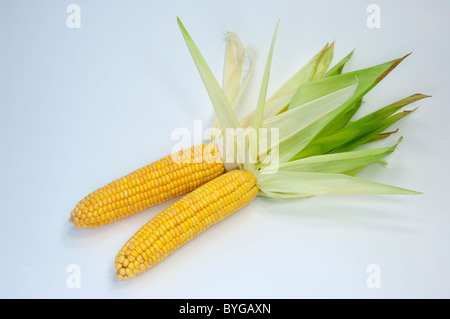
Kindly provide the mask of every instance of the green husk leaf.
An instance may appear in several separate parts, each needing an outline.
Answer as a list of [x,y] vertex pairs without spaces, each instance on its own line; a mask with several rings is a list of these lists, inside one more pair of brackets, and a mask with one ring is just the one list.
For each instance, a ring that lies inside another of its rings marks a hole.
[[257,149],[256,147],[259,143],[259,129],[261,126],[263,119],[265,105],[267,93],[269,78],[274,46],[278,30],[279,24],[278,20],[273,36],[269,52],[261,85],[261,87],[254,118],[252,127],[253,127],[256,133],[256,145],[250,145],[249,149],[251,161],[244,166],[249,171],[253,172],[254,168],[254,161],[257,157]]
[[224,65],[223,83],[222,87],[225,95],[230,103],[231,104],[239,90],[241,84],[242,78],[242,72],[244,60],[244,47],[238,36],[234,33],[228,31],[226,39],[226,49]]
[[[409,104],[429,96],[421,94],[415,94],[382,108],[355,121],[340,129],[333,132],[329,129],[334,127],[329,127],[328,132],[323,132],[316,137],[309,145],[295,156],[294,159],[297,159],[324,153],[350,150],[349,146],[352,142],[353,148],[366,143],[371,142],[382,137],[380,134],[391,125],[404,116],[408,114],[408,111],[387,119],[386,118],[397,111],[401,108]],[[340,148],[344,145],[348,146],[344,148]],[[347,117],[345,114],[342,118]],[[345,118],[342,122],[347,121]],[[384,137],[388,137],[387,133]]]
[[327,48],[328,49],[323,51],[321,58],[320,58],[315,70],[314,74],[311,80],[313,81],[322,78],[328,69],[332,61],[334,53],[334,42]]
[[425,98],[431,97],[423,94],[414,94],[403,99],[395,102],[374,112],[367,115],[357,121],[359,123],[366,123],[378,119],[382,118],[386,118],[399,110],[403,107],[410,104]]
[[[309,81],[311,81],[316,73],[316,70],[323,57],[329,55],[329,51],[335,49],[327,44],[322,50],[318,53],[304,66],[287,81],[266,101],[264,115],[264,119],[277,114],[288,105],[295,93],[301,85]],[[242,127],[246,127],[250,126],[254,118],[255,112],[252,112],[240,121]]]
[[[225,58],[223,90],[230,104],[232,110],[236,110],[240,104],[242,98],[247,87],[254,70],[256,58],[256,52],[250,47],[240,48],[241,43],[237,35],[229,32],[227,35],[227,45]],[[248,60],[248,70],[244,76],[243,65],[246,63],[245,58],[246,56]],[[218,128],[220,127],[217,116],[215,116],[212,126]],[[235,55],[240,56],[242,53],[242,59],[238,59]],[[238,91],[234,91],[239,82]],[[241,65],[234,65],[238,63]]]
[[[300,107],[289,110],[267,119],[263,121],[262,127],[266,129],[279,128],[279,137],[278,144],[288,140],[299,132],[306,129],[321,119],[326,117],[342,105],[352,97],[358,85],[356,77],[349,85],[307,103]],[[261,149],[260,153],[266,153],[267,149]]]
[[273,50],[276,38],[279,25],[279,21],[278,20],[272,40],[267,60],[263,77],[259,96],[253,122],[253,127],[257,133],[261,126],[263,119],[264,112],[267,93],[269,79],[270,75],[270,71],[273,53]]
[[368,164],[354,169],[343,173],[346,175],[353,176],[355,176],[361,172],[366,168],[373,164],[372,162],[372,164]]
[[342,85],[347,82],[351,81],[352,77],[357,77],[359,82],[358,87],[353,97],[337,109],[310,126],[301,131],[286,141],[280,144],[280,162],[285,162],[290,160],[299,158],[297,155],[322,131],[327,129],[329,124],[333,122],[336,117],[340,117],[347,112],[369,91],[402,61],[407,57],[405,57],[388,62],[380,65],[365,69],[334,76],[311,82],[306,83],[298,90],[290,104],[289,109],[293,108],[308,102]]
[[368,142],[368,143],[381,140],[386,138],[393,134],[394,134],[398,132],[398,129],[396,129],[396,130],[388,132],[381,133],[377,135]]
[[355,105],[350,108],[346,113],[340,116],[335,117],[326,127],[326,128],[319,133],[315,139],[322,137],[327,136],[334,134],[334,133],[347,125],[361,106],[362,104],[362,100],[360,100],[355,103]]
[[321,154],[346,152],[354,149],[359,146],[372,141],[382,132],[388,128],[397,121],[413,111],[404,111],[387,118],[377,118],[368,122],[362,121],[355,121],[331,135],[315,139],[313,142],[296,155],[293,159],[299,159]]
[[[328,173],[343,173],[380,161],[393,152],[401,141],[401,138],[395,145],[391,147],[370,149],[346,152],[313,156],[302,159],[280,164],[277,168],[278,170],[287,171],[307,172]],[[271,171],[273,167],[268,167],[261,170],[262,173]]]
[[256,58],[256,53],[252,48],[248,47],[247,46],[244,50],[244,55],[248,57],[248,65],[249,63],[248,71],[244,78],[238,91],[234,99],[231,104],[232,109],[234,110],[240,102],[245,91],[247,87],[254,70]]
[[236,128],[240,127],[228,100],[209,67],[200,52],[196,45],[187,31],[179,18],[177,18],[177,22],[190,52],[199,73],[209,96],[220,124],[222,128]]
[[388,165],[388,164],[385,159],[380,159],[374,162],[375,163],[370,163],[346,172],[344,172],[344,174],[352,176],[354,176],[358,174],[366,168],[373,164],[379,163],[380,164],[384,165]]
[[[372,131],[364,135],[358,137],[350,142],[339,147],[335,147],[332,151],[333,153],[340,152],[344,152],[352,150],[364,144],[368,143],[374,139],[378,135],[399,120],[405,116],[411,113],[415,110],[406,110],[395,114],[387,118],[382,120],[380,124]],[[379,122],[379,120],[376,120],[368,123]]]
[[360,70],[345,73],[321,79],[316,81],[308,82],[302,85],[294,95],[290,103],[289,108],[293,108],[308,102],[324,95],[324,92],[335,91],[335,86],[342,86],[342,83],[347,83],[352,81],[356,77],[358,78],[359,84],[357,91],[355,93],[355,102],[360,99],[377,84],[400,63],[408,56],[372,67]]
[[422,194],[419,192],[379,183],[347,175],[343,174],[316,173],[306,172],[278,171],[277,173],[269,174],[259,174],[257,183],[262,195],[281,198],[306,197],[324,194],[400,194],[409,195]]
[[353,54],[355,50],[353,50],[345,57],[340,61],[324,75],[324,77],[328,77],[341,74],[346,63],[349,61]]

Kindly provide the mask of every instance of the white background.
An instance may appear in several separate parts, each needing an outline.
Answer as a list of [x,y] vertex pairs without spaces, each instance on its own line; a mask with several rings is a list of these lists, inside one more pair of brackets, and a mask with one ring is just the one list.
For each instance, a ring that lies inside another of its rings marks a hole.
[[[369,29],[366,24],[368,1],[226,1],[2,1],[0,5],[0,156],[1,261],[0,298],[435,298],[450,297],[449,248],[450,212],[448,202],[449,159],[448,50],[450,3],[446,1],[376,1],[381,9],[381,29]],[[114,265],[114,256],[133,233],[174,200],[149,209],[125,220],[96,229],[77,229],[67,222],[70,212],[79,200],[95,189],[142,166],[169,154],[176,141],[171,140],[171,132],[178,127],[193,128],[194,119],[211,123],[213,110],[176,23],[177,15],[183,21],[217,77],[221,80],[226,30],[237,32],[244,44],[256,48],[259,57],[246,101],[253,108],[275,23],[281,21],[273,59],[269,93],[273,92],[328,42],[336,40],[335,63],[356,47],[355,53],[346,70],[369,67],[414,52],[379,85],[368,94],[361,115],[415,93],[432,94],[432,98],[415,103],[419,109],[395,125],[399,133],[378,145],[392,145],[401,135],[405,138],[397,151],[388,157],[389,166],[375,165],[362,173],[361,177],[424,192],[421,196],[329,195],[299,200],[273,200],[258,198],[248,206],[203,233],[146,273],[127,281],[116,281]],[[81,7],[81,29],[68,29],[66,8],[72,2]],[[381,288],[367,288],[367,265],[378,264],[381,271]],[[67,266],[77,264],[81,271],[81,288],[69,288]]]

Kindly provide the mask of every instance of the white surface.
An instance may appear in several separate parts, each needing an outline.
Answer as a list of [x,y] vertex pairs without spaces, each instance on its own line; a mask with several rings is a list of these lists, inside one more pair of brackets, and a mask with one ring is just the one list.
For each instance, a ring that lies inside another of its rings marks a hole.
[[[0,3],[0,122],[0,149],[1,265],[0,298],[196,298],[201,297],[248,298],[413,298],[450,297],[450,252],[448,248],[450,220],[448,200],[449,161],[448,46],[450,5],[448,1],[377,1],[381,8],[381,29],[369,29],[366,25],[368,1],[231,1],[135,1],[127,2],[95,1],[73,1],[81,6],[81,29],[69,29],[66,25],[68,1],[10,1]],[[211,121],[212,108],[176,23],[176,16],[180,17],[219,79],[222,71],[225,31],[236,31],[244,43],[255,47],[259,57],[254,80],[250,85],[249,105],[254,102],[275,23],[281,19],[269,87],[269,94],[307,61],[327,42],[336,40],[335,62],[357,48],[347,70],[367,67],[413,53],[367,96],[362,114],[417,92],[431,94],[433,98],[416,103],[420,108],[397,125],[401,132],[384,143],[391,145],[401,134],[405,138],[397,151],[388,158],[389,167],[374,166],[363,173],[362,177],[424,192],[422,196],[326,196],[290,201],[260,199],[205,232],[149,271],[132,280],[119,282],[115,278],[114,257],[125,242],[138,228],[173,201],[159,205],[120,222],[96,229],[80,230],[68,223],[69,214],[76,203],[89,192],[131,171],[168,154],[176,141],[170,141],[172,129],[179,127],[193,128],[194,120]],[[366,267],[371,264],[380,265],[381,288],[368,288]],[[81,288],[68,288],[66,268],[71,264],[80,265]]]

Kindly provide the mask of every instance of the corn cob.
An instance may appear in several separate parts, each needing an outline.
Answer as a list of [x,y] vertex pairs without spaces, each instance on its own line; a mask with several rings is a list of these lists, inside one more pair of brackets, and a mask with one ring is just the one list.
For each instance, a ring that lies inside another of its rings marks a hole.
[[235,170],[224,174],[207,183],[186,195],[163,211],[145,225],[127,242],[116,256],[115,263],[118,279],[128,279],[149,269],[185,243],[211,226],[251,202],[257,195],[259,190],[256,184],[256,179],[254,175],[246,171],[240,170]]
[[190,191],[224,173],[224,166],[216,147],[212,144],[201,144],[166,157],[154,162],[112,182],[88,195],[78,203],[72,212],[69,221],[77,227],[83,228],[96,227],[122,219],[150,207]]

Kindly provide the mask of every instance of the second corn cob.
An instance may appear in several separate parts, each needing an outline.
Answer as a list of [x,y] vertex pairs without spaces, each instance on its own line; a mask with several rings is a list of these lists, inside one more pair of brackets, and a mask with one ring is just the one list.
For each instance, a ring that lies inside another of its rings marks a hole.
[[225,169],[219,153],[214,144],[200,144],[161,159],[137,170],[91,193],[78,203],[72,212],[69,221],[77,227],[85,228],[96,227],[122,219],[150,207],[190,191],[224,173]]
[[259,190],[256,184],[256,178],[251,173],[241,170],[235,170],[224,174],[198,188],[186,195],[163,211],[145,225],[125,244],[116,257],[115,264],[118,279],[128,279],[149,269],[182,245],[214,224],[251,202],[257,195]]

